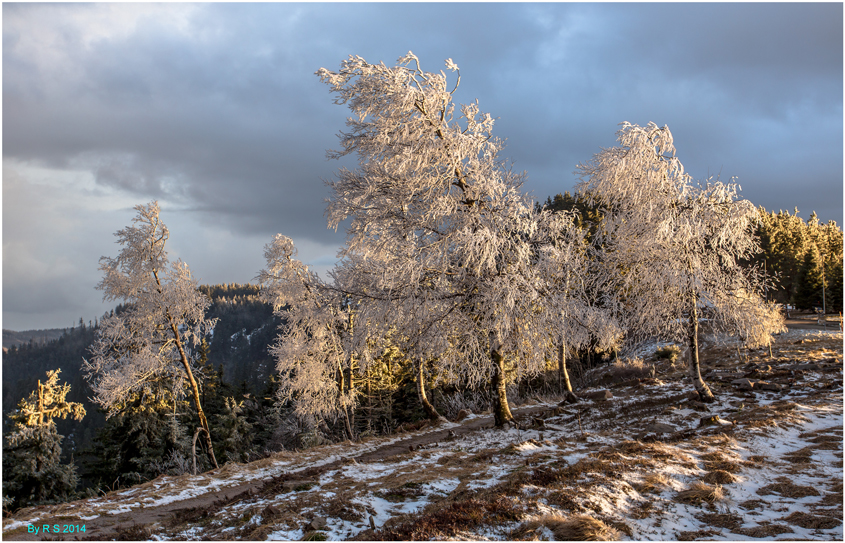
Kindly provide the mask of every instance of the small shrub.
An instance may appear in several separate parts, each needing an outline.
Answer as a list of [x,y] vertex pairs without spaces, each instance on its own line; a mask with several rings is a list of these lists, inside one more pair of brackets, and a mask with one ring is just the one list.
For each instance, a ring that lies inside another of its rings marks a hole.
[[645,363],[641,358],[629,358],[627,359],[615,360],[608,370],[608,377],[613,381],[627,381],[633,379],[644,379],[654,377],[655,371],[653,366]]
[[680,355],[681,351],[680,347],[676,345],[668,345],[657,349],[654,354],[656,359],[661,360],[667,360],[672,363],[676,362]]

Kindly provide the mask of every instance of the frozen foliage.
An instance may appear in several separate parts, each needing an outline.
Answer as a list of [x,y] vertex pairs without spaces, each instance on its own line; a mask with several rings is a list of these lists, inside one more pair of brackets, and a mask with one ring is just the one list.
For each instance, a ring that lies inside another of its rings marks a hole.
[[278,392],[281,402],[292,401],[295,415],[313,427],[321,419],[336,419],[341,415],[348,419],[347,409],[353,406],[355,401],[354,390],[348,385],[352,364],[350,339],[353,319],[351,308],[335,290],[329,288],[299,260],[295,259],[296,250],[291,239],[279,234],[264,248],[267,267],[258,274],[263,299],[270,303],[283,322],[281,333],[271,348],[281,378]]
[[[359,165],[355,171],[343,169],[330,185],[332,192],[327,212],[330,227],[350,219],[341,266],[334,273],[335,287],[359,302],[357,320],[367,323],[367,333],[358,335],[357,350],[366,352],[366,343],[392,334],[403,350],[419,361],[432,361],[441,380],[460,380],[474,387],[492,378],[503,402],[505,364],[512,365],[520,375],[543,370],[552,345],[561,339],[560,321],[579,314],[586,323],[591,315],[583,312],[579,290],[584,281],[574,277],[583,271],[582,233],[572,226],[572,215],[536,211],[521,190],[523,175],[514,173],[499,155],[504,143],[492,135],[494,120],[475,103],[456,107],[451,98],[461,79],[450,89],[445,73],[424,73],[415,54],[409,53],[393,67],[369,63],[356,55],[343,62],[338,73],[322,68],[317,73],[354,115],[347,120],[348,131],[340,135],[342,149],[328,156],[358,155]],[[613,327],[595,327],[609,337],[620,335]],[[580,328],[565,332],[568,341],[576,340]],[[449,59],[446,68],[458,72],[458,67]]]
[[197,354],[190,349],[199,345],[203,337],[213,328],[215,321],[206,319],[205,312],[210,304],[210,299],[199,291],[187,265],[180,260],[170,264],[165,247],[169,234],[168,228],[160,221],[158,202],[136,206],[137,215],[133,220],[134,225],[118,231],[116,235],[122,248],[117,258],[102,257],[100,267],[104,275],[98,286],[106,300],[119,300],[129,304],[124,312],[103,319],[91,350],[92,357],[83,366],[97,402],[112,415],[131,394],[154,394],[158,383],[171,383],[177,396],[181,395],[186,384],[191,387],[202,427],[205,432],[212,464],[216,466],[211,448],[209,427],[201,407],[198,384],[193,376]]
[[740,265],[759,250],[753,231],[759,217],[749,201],[738,200],[736,183],[709,182],[704,186],[694,186],[676,155],[671,132],[652,123],[645,127],[624,123],[617,134],[620,146],[603,150],[588,163],[579,166],[583,190],[607,210],[597,237],[604,272],[612,288],[608,292],[618,293],[617,303],[631,337],[658,336],[687,343],[689,351],[692,377],[702,398],[712,399],[712,395],[700,378],[698,366],[698,318],[708,318],[713,329],[740,336],[754,346],[770,345],[772,334],[783,330],[783,320],[774,305],[766,304],[760,296],[765,280],[759,269]]

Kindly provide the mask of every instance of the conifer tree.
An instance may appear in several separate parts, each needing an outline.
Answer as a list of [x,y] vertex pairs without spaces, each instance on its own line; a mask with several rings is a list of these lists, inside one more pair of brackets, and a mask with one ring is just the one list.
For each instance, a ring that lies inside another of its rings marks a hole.
[[794,298],[795,304],[798,309],[805,310],[810,310],[815,306],[822,307],[822,296],[823,266],[821,254],[815,245],[811,245],[804,255],[799,273],[797,279],[797,287]]
[[21,400],[17,409],[8,415],[14,426],[5,437],[3,455],[3,506],[15,508],[72,499],[78,482],[74,465],[62,465],[60,461],[62,436],[57,433],[54,418],[63,419],[69,417],[79,421],[85,416],[85,410],[81,404],[65,401],[71,386],[65,384],[60,386],[58,382],[60,370],[47,371],[47,380],[43,383],[39,380],[35,391],[27,398]]

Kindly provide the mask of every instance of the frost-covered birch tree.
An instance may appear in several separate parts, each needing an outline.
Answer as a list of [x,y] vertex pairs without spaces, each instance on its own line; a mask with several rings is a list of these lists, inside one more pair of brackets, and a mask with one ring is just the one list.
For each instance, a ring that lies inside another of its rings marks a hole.
[[296,258],[296,250],[291,239],[278,233],[271,243],[265,246],[266,267],[258,275],[262,298],[273,306],[275,313],[282,319],[281,332],[270,350],[277,362],[277,370],[280,375],[279,400],[293,402],[295,415],[313,427],[317,426],[319,420],[343,418],[345,432],[350,440],[354,438],[350,416],[356,402],[356,391],[352,385],[354,316],[353,306],[334,290],[330,288],[304,264]]
[[502,425],[512,420],[506,396],[507,366],[524,376],[544,369],[550,334],[550,314],[561,319],[561,310],[549,304],[548,284],[538,270],[549,270],[543,261],[556,255],[550,248],[564,242],[571,229],[571,216],[536,211],[521,190],[523,175],[514,173],[499,154],[504,144],[492,134],[494,119],[480,110],[477,102],[457,107],[451,100],[461,80],[457,65],[448,58],[445,68],[458,74],[454,85],[450,85],[444,72],[434,73],[422,71],[418,58],[410,52],[393,67],[369,63],[359,56],[350,56],[335,73],[322,67],[317,73],[336,95],[335,103],[347,105],[353,114],[347,121],[348,132],[340,133],[341,150],[329,153],[330,157],[358,155],[357,170],[342,169],[330,186],[332,192],[327,211],[329,226],[336,228],[348,218],[347,244],[340,254],[346,264],[342,285],[353,298],[361,301],[359,320],[376,330],[408,338],[420,360],[434,360],[438,374],[462,379],[472,387],[488,381],[496,392],[495,424]]
[[698,349],[700,319],[707,318],[715,330],[752,336],[756,345],[768,345],[783,326],[779,312],[760,297],[765,279],[758,268],[741,266],[742,262],[759,250],[753,231],[758,219],[756,210],[750,202],[738,198],[738,186],[734,183],[709,182],[704,186],[694,186],[677,156],[671,132],[652,123],[644,127],[623,123],[617,135],[620,146],[602,150],[588,163],[579,165],[583,191],[605,209],[605,217],[597,236],[606,277],[624,309],[628,337],[660,336],[687,344],[690,378],[703,401],[713,401],[714,396],[701,376]]
[[198,354],[196,350],[205,335],[213,329],[216,320],[206,318],[205,313],[211,302],[209,298],[201,293],[187,265],[181,261],[169,262],[165,245],[169,238],[169,231],[159,217],[160,210],[157,202],[135,206],[137,213],[132,225],[115,233],[122,248],[117,258],[102,257],[100,261],[103,278],[96,288],[104,292],[104,299],[128,303],[127,311],[102,319],[95,341],[90,350],[92,359],[85,361],[83,367],[98,403],[108,410],[109,417],[133,393],[154,394],[156,381],[174,382],[176,396],[181,394],[186,384],[191,390],[205,440],[210,464],[217,468],[209,425],[201,405],[199,385],[194,375]]

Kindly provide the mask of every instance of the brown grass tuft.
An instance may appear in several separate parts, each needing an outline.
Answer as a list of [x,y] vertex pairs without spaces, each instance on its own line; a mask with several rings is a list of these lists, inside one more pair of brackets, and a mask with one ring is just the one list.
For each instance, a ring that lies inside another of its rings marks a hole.
[[748,528],[736,528],[731,531],[739,534],[754,538],[769,538],[781,534],[794,532],[790,527],[777,524],[769,524]]
[[703,464],[705,471],[724,471],[730,473],[739,473],[745,465],[745,462],[722,461],[710,462],[705,461]]
[[472,529],[484,523],[498,524],[520,520],[523,508],[506,496],[499,496],[494,499],[488,500],[469,499],[464,501],[454,502],[427,512],[416,518],[392,527],[385,527],[367,535],[374,540],[395,541],[442,539],[455,536],[459,531]]
[[736,514],[730,513],[704,513],[699,515],[695,515],[697,519],[713,527],[720,528],[725,528],[732,530],[742,525],[742,517]]
[[706,529],[707,530],[687,531],[682,531],[678,533],[677,538],[678,541],[694,541],[701,540],[710,539],[721,534],[717,531]]
[[649,493],[660,492],[670,486],[670,478],[661,473],[650,473],[644,477],[642,481],[631,486],[633,486],[639,493]]
[[806,529],[831,529],[843,523],[839,520],[831,517],[823,516],[819,516],[797,511],[782,519],[784,521]]
[[716,470],[707,473],[702,479],[705,483],[712,484],[730,484],[736,482],[739,478],[727,471],[721,470]]
[[551,531],[557,541],[615,541],[620,539],[621,533],[616,529],[595,518],[585,514],[578,514],[567,517],[554,514],[549,514],[524,523],[511,534],[514,538],[524,539],[529,538],[540,528],[544,527]]
[[808,496],[819,496],[820,494],[815,488],[807,486],[795,485],[789,482],[783,481],[764,486],[757,490],[757,495],[779,494],[784,497],[791,498],[800,498]]
[[725,496],[720,484],[712,486],[700,481],[696,481],[691,484],[689,489],[679,492],[676,496],[676,501],[696,504],[707,503],[714,503],[718,501],[722,501]]

